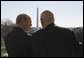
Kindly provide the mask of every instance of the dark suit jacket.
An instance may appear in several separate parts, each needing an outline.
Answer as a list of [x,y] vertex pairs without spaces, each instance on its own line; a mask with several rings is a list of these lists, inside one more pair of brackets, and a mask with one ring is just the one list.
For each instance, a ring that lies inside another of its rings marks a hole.
[[22,29],[18,27],[14,27],[12,31],[9,33],[5,39],[5,43],[8,54],[9,57],[30,57],[31,55],[31,49],[30,40],[30,36],[25,33]]
[[55,27],[53,23],[49,25],[44,29],[37,31],[34,35],[33,33],[32,40],[32,45],[34,53],[34,56],[37,57],[70,57],[79,56],[74,53],[76,53],[75,50],[77,49],[75,49],[78,43],[76,40],[76,37],[75,37],[73,32],[65,28],[61,28],[56,26]]

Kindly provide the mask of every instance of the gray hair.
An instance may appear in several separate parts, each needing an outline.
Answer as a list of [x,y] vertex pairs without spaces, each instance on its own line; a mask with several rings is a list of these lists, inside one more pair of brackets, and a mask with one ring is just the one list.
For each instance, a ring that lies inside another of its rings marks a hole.
[[54,16],[52,12],[48,10],[45,10],[45,11],[41,13],[41,17],[43,20],[54,21]]
[[27,14],[19,14],[16,19],[16,24],[19,24],[24,18],[29,17]]

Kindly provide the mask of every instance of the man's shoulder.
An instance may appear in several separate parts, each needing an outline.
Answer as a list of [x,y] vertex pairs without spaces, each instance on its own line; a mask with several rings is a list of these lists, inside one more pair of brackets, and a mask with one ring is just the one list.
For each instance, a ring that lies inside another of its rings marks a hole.
[[32,35],[38,35],[42,33],[43,33],[43,29],[41,29],[37,31]]
[[21,34],[26,32],[19,27],[14,27],[10,33],[15,33],[16,34],[20,33]]
[[16,38],[21,37],[26,35],[26,33],[24,31],[16,27],[14,27],[8,34],[7,36],[10,37],[15,38],[18,37]]
[[62,32],[71,32],[71,30],[69,30],[69,29],[64,27],[54,26],[54,28],[52,29]]
[[68,33],[73,32],[67,28],[60,27],[58,26],[54,26],[54,27],[46,29],[41,29],[34,33],[33,35],[37,35],[44,34],[47,32],[53,32],[51,31],[57,32]]

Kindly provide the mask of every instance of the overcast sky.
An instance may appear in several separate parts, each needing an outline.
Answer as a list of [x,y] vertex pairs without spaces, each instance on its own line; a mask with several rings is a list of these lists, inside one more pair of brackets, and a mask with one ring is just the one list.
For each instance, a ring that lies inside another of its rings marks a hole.
[[1,21],[6,21],[4,20],[9,19],[13,21],[14,24],[16,22],[16,18],[18,14],[25,13],[29,15],[30,17],[31,15],[32,22],[32,26],[35,27],[36,27],[36,18],[37,20],[36,13],[37,6],[39,9],[39,27],[41,27],[40,20],[40,16],[41,12],[43,12],[45,10],[49,10],[54,13],[55,20],[55,24],[62,27],[83,27],[83,1],[1,1]]

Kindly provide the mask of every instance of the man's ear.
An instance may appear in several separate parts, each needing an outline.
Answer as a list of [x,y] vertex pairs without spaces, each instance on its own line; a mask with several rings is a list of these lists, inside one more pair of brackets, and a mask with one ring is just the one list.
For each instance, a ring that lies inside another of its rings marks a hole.
[[53,19],[53,24],[55,21],[55,19]]

